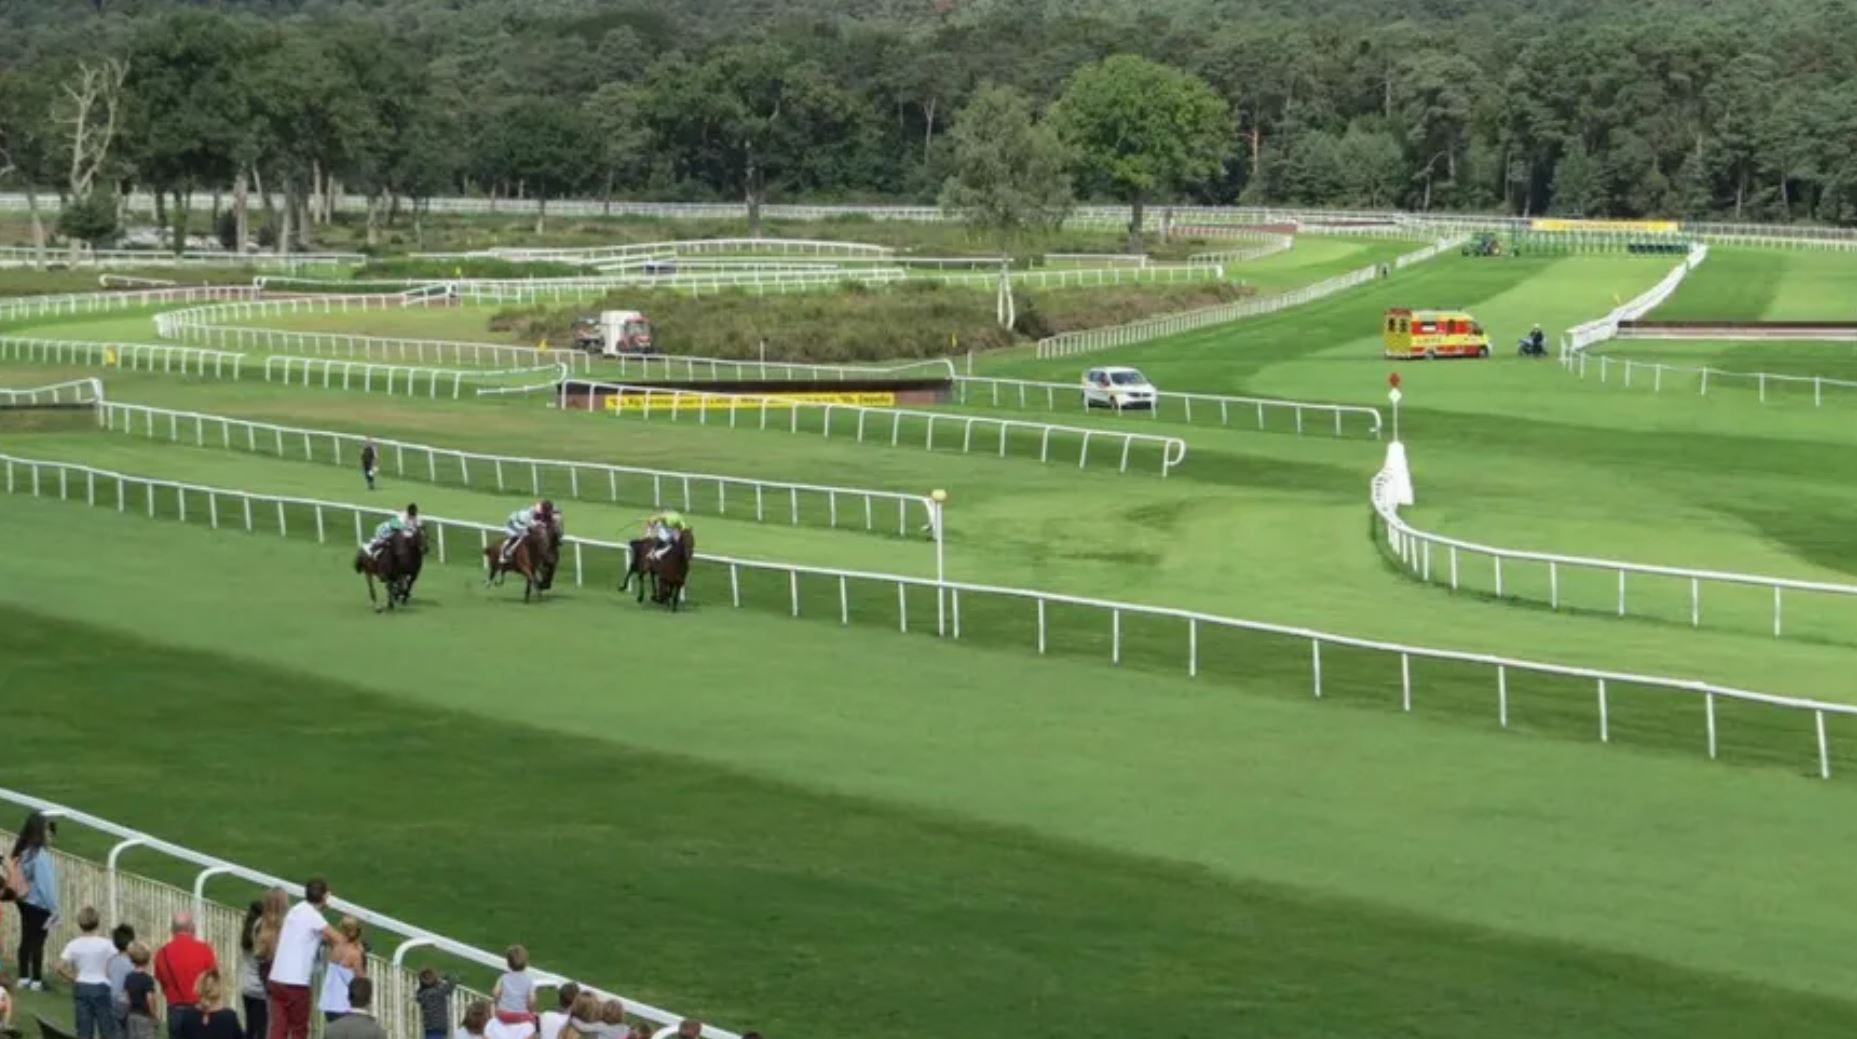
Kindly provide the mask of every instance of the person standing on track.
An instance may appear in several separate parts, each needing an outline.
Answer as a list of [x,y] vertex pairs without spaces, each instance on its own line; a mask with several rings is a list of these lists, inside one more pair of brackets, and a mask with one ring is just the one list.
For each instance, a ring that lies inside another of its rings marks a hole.
[[378,454],[376,446],[372,438],[368,438],[364,444],[360,456],[361,467],[368,490],[374,490],[377,471],[377,462]]

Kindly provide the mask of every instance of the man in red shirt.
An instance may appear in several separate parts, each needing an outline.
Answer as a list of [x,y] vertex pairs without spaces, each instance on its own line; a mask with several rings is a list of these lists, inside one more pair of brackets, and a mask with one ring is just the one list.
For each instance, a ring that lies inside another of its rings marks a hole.
[[188,1019],[199,1014],[196,986],[199,977],[207,971],[217,969],[216,956],[212,947],[195,936],[195,923],[190,912],[180,911],[173,914],[170,941],[161,947],[154,960],[154,973],[167,1008],[167,1026],[169,1039],[178,1039],[187,1030],[183,1027]]

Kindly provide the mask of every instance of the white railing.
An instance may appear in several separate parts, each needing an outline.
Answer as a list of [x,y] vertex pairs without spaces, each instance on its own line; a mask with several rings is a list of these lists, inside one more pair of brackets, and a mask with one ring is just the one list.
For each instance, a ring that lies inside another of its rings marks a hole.
[[[664,380],[676,379],[680,372],[685,380],[730,381],[891,379],[911,377],[930,379],[954,379],[955,364],[947,358],[929,358],[890,365],[838,365],[657,354],[621,354],[615,360],[618,375],[623,379],[635,376],[642,382],[655,377]],[[613,365],[609,363],[605,370],[611,372]]]
[[653,275],[646,274],[569,278],[541,278],[526,280],[471,280],[450,282],[460,300],[468,302],[516,302],[561,301],[600,297],[628,289],[658,289],[699,294],[706,292],[743,291],[759,295],[826,289],[848,282],[876,285],[902,281],[909,275],[899,267],[840,267],[797,270],[765,270],[751,269]]
[[[1036,345],[1036,356],[1041,359],[1064,357],[1150,341],[1184,332],[1288,309],[1370,282],[1381,276],[1380,265],[1363,268],[1288,292],[1233,303],[1216,305],[1142,320],[1124,325],[1070,332],[1040,340]],[[1394,265],[1401,268],[1430,259],[1456,246],[1457,240],[1440,240],[1432,245],[1398,258]]]
[[[1490,654],[1405,644],[1187,610],[1025,589],[701,554],[696,561],[727,571],[731,606],[743,606],[742,574],[759,573],[784,577],[783,607],[795,618],[802,614],[802,576],[815,587],[835,588],[838,623],[851,624],[851,585],[894,588],[898,631],[909,631],[908,591],[917,590],[935,599],[939,633],[962,637],[962,600],[1023,605],[1016,629],[992,615],[982,630],[995,638],[1022,630],[1041,655],[1050,651],[1048,616],[1052,606],[1089,611],[1107,620],[1109,663],[1122,662],[1125,617],[1174,621],[1183,628],[1183,667],[1190,677],[1201,673],[1201,639],[1205,633],[1244,632],[1277,636],[1307,644],[1311,695],[1324,696],[1324,648],[1362,650],[1399,660],[1402,710],[1412,711],[1418,687],[1412,668],[1413,660],[1484,667],[1493,671],[1498,720],[1508,726],[1510,672],[1590,682],[1596,696],[1598,737],[1610,743],[1610,698],[1621,685],[1696,696],[1703,700],[1708,756],[1717,757],[1717,701],[1722,699],[1811,714],[1816,732],[1819,775],[1830,778],[1830,753],[1826,716],[1857,717],[1857,705],[1790,697],[1693,680],[1568,665]],[[301,533],[306,516],[313,520],[318,543],[329,542],[330,516],[349,519],[356,544],[362,541],[369,520],[391,514],[386,508],[274,496],[127,475],[75,464],[0,455],[5,467],[7,492],[49,496],[54,482],[58,498],[127,512],[130,487],[136,488],[151,519],[168,513],[187,523],[188,494],[193,495],[195,521],[204,513],[211,526],[290,535],[289,518],[294,510]],[[565,536],[563,573],[571,573],[576,587],[587,584],[588,555],[606,568],[595,583],[616,577],[626,562],[627,544]],[[447,562],[447,530],[463,532],[473,564],[502,527],[424,516],[441,563]],[[157,491],[169,494],[172,511],[159,504]]]
[[1047,253],[1042,257],[1046,266],[1114,267],[1123,266],[1147,266],[1152,262],[1151,257],[1145,254],[1111,253]]
[[[116,267],[152,268],[276,268],[295,269],[316,266],[358,266],[366,262],[366,257],[356,253],[318,253],[288,254],[266,253],[210,253],[191,251],[178,256],[170,251],[150,250],[81,250],[74,260],[67,246],[44,250],[43,259],[48,266],[101,268]],[[35,266],[40,260],[39,251],[32,247],[0,246],[0,267]]]
[[587,264],[652,255],[690,256],[724,254],[742,255],[888,257],[896,251],[890,247],[860,242],[773,238],[738,238],[672,240],[582,248],[541,248],[499,247],[473,252],[415,254],[423,258],[444,259],[501,259],[522,262],[545,261]]
[[1570,365],[1574,357],[1593,345],[1612,338],[1617,334],[1620,322],[1637,320],[1668,299],[1691,271],[1708,257],[1708,245],[1698,243],[1690,248],[1684,259],[1653,287],[1620,305],[1603,317],[1575,326],[1562,335],[1560,357],[1563,366]]
[[[206,898],[206,886],[214,877],[230,877],[259,888],[281,888],[294,897],[303,897],[303,887],[274,875],[186,848],[75,808],[0,787],[0,800],[116,839],[104,864],[55,851],[61,905],[74,906],[53,925],[54,940],[76,936],[74,907],[95,907],[107,923],[129,922],[139,934],[164,935],[175,911],[193,911],[199,937],[213,947],[226,978],[237,978],[243,954],[241,941],[245,911]],[[369,955],[367,975],[376,982],[375,1016],[391,1039],[422,1039],[420,1014],[414,999],[418,972],[405,966],[406,954],[425,946],[464,961],[499,971],[507,967],[504,957],[332,895],[328,907],[399,938],[389,955]],[[121,870],[121,859],[133,848],[153,852],[196,868],[191,892]],[[623,1002],[628,1013],[662,1026],[676,1026],[681,1015],[580,981],[580,987]],[[453,1021],[460,1019],[465,1005],[486,995],[461,987],[452,998]],[[567,976],[533,967],[539,985],[552,989],[568,982]],[[735,1033],[705,1025],[705,1039],[738,1039]],[[6,913],[0,929],[17,928],[17,914]]]
[[167,344],[116,343],[48,339],[0,335],[0,360],[109,367],[125,370],[239,379],[246,354]]
[[[273,424],[196,412],[108,401],[99,420],[104,429],[200,447],[215,447],[338,466],[359,464],[362,447],[371,440],[377,451],[377,466],[391,465],[393,475],[440,485],[454,483],[469,488],[580,500],[648,500],[654,508],[677,503],[684,512],[746,517],[750,498],[755,522],[784,517],[791,526],[816,521],[832,528],[861,526],[866,531],[880,530],[879,513],[894,510],[898,535],[909,534],[911,519],[929,520],[932,506],[923,495],[856,487],[802,483],[677,470],[464,451],[399,440]],[[734,513],[728,508],[732,492],[737,503]],[[649,493],[632,493],[634,487],[649,487]]]
[[105,392],[101,380],[94,378],[84,378],[33,388],[15,389],[0,387],[0,407],[93,406],[105,400]]
[[227,286],[181,286],[137,291],[113,291],[58,295],[23,296],[0,301],[0,321],[104,312],[162,304],[216,300],[254,299],[260,292],[250,285]]
[[507,367],[561,362],[581,372],[593,368],[593,358],[574,349],[546,349],[505,344],[262,328],[239,325],[194,324],[189,326],[170,326],[178,330],[185,328],[184,338],[242,350],[298,354],[307,356],[392,361],[410,361],[471,366]]
[[1263,244],[1247,248],[1215,251],[1195,254],[1188,259],[1191,264],[1230,264],[1254,261],[1287,251],[1293,247],[1294,240],[1293,236],[1272,233],[1246,232],[1244,237],[1261,239]]
[[[1101,287],[1127,285],[1191,283],[1223,280],[1224,268],[1218,265],[1170,264],[1146,264],[1138,266],[1122,266],[1106,268],[1050,268],[1009,271],[1008,276],[1013,285],[1034,288]],[[1000,277],[997,272],[953,273],[937,271],[912,275],[915,279],[936,281],[949,285],[986,288],[997,285]]]
[[[1381,476],[1370,485],[1370,501],[1382,524],[1390,550],[1410,572],[1424,582],[1447,581],[1453,592],[1473,581],[1481,588],[1480,576],[1466,575],[1467,559],[1488,564],[1491,588],[1498,599],[1515,596],[1514,564],[1530,564],[1545,569],[1548,581],[1548,604],[1554,611],[1562,607],[1562,574],[1585,571],[1615,574],[1615,602],[1606,604],[1620,617],[1628,616],[1627,574],[1687,583],[1689,595],[1689,622],[1693,628],[1702,625],[1702,589],[1708,585],[1759,588],[1771,591],[1771,630],[1774,637],[1782,636],[1784,592],[1811,593],[1857,599],[1857,585],[1789,579],[1742,573],[1634,563],[1611,559],[1509,549],[1452,538],[1414,528],[1398,516],[1398,505]],[[1505,585],[1505,563],[1512,565]]]
[[[1016,433],[1036,440],[1039,462],[1050,463],[1053,435],[1078,442],[1078,468],[1088,468],[1092,440],[1120,444],[1118,472],[1128,472],[1132,449],[1137,445],[1157,450],[1163,478],[1186,459],[1187,444],[1179,437],[977,416],[757,394],[735,394],[599,381],[578,381],[574,385],[588,412],[603,406],[616,417],[634,412],[647,421],[656,413],[678,422],[680,414],[695,411],[698,425],[708,425],[711,412],[726,414],[728,428],[739,428],[738,417],[742,411],[757,412],[759,429],[769,429],[769,414],[785,411],[791,418],[784,424],[789,432],[801,431],[800,415],[820,416],[818,430],[826,439],[833,436],[833,417],[844,416],[838,427],[840,436],[851,435],[858,443],[887,441],[893,447],[900,443],[906,420],[921,425],[925,450],[935,451],[937,426],[959,430],[959,451],[975,453],[975,429],[993,433],[998,457],[1005,458]],[[580,403],[564,383],[558,405],[565,410]],[[948,433],[944,433],[943,447],[952,447]]]
[[[1813,406],[1823,407],[1827,388],[1837,391],[1857,390],[1857,382],[1829,377],[1729,370],[1705,366],[1688,366],[1626,358],[1582,350],[1569,359],[1569,366],[1580,379],[1586,378],[1590,361],[1600,383],[1619,382],[1625,388],[1636,386],[1649,386],[1653,393],[1661,393],[1669,381],[1673,392],[1686,392],[1685,380],[1693,378],[1699,396],[1708,396],[1712,379],[1718,388],[1725,383],[1757,390],[1759,403],[1768,403],[1771,395],[1783,399],[1793,399],[1793,394],[1770,394],[1770,389],[1810,387]],[[1611,373],[1614,366],[1619,367],[1620,375],[1614,378]],[[1667,379],[1666,376],[1680,376],[1682,379]]]
[[264,359],[264,377],[267,382],[278,382],[284,385],[319,386],[326,389],[358,389],[365,393],[380,391],[389,395],[419,396],[422,383],[425,388],[424,396],[436,399],[448,384],[450,399],[460,399],[465,385],[475,386],[487,379],[549,373],[552,379],[546,385],[551,388],[569,375],[566,364],[503,370],[434,368],[308,357],[272,356]]
[[[1381,434],[1382,418],[1377,408],[1366,406],[1173,391],[1155,391],[1156,404],[1148,409],[1150,416],[1159,420],[1164,407],[1172,401],[1182,422],[1194,423],[1194,403],[1199,402],[1201,417],[1230,427],[1234,409],[1242,417],[1254,415],[1257,430],[1267,429],[1266,416],[1270,413],[1291,413],[1294,431],[1299,435],[1305,431],[1305,414],[1331,418],[1334,436],[1344,436],[1344,416],[1354,415],[1368,422],[1368,432],[1377,440]],[[1023,408],[1036,407],[1041,399],[1046,410],[1057,410],[1060,406],[1089,409],[1083,385],[1021,379],[954,375],[960,403]]]

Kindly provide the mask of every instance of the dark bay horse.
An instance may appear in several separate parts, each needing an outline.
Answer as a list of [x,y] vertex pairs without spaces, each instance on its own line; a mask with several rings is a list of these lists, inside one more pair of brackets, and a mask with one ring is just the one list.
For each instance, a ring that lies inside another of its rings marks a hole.
[[378,613],[381,609],[374,587],[377,577],[385,587],[387,594],[386,609],[410,604],[411,591],[422,567],[425,545],[422,530],[398,531],[390,537],[377,556],[371,556],[365,548],[358,548],[354,563],[355,572],[365,574],[370,600]]
[[622,592],[626,590],[636,576],[638,583],[637,601],[643,603],[645,594],[645,577],[650,576],[652,587],[652,602],[662,605],[669,605],[674,613],[679,609],[681,596],[695,552],[694,530],[685,528],[662,557],[651,557],[660,544],[653,537],[630,541],[629,566],[620,586]]
[[520,572],[525,579],[524,602],[528,602],[551,588],[559,557],[559,550],[564,531],[562,515],[557,510],[551,523],[545,528],[539,525],[532,526],[526,531],[506,565],[503,561],[501,544],[488,545],[484,550],[487,573],[486,586],[500,583],[507,572]]

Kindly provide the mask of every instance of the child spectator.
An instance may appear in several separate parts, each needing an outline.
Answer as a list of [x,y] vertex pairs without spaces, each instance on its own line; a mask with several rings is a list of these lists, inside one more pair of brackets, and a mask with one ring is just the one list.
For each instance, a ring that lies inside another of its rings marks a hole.
[[535,981],[528,969],[528,955],[523,945],[511,945],[506,951],[506,962],[509,969],[497,979],[493,992],[495,1003],[495,1016],[498,1021],[510,1025],[536,1023]]
[[557,991],[557,1009],[540,1014],[539,1027],[540,1039],[560,1039],[561,1032],[570,1018],[573,1007],[580,993],[580,987],[571,981],[561,985]]
[[75,1034],[78,1039],[114,1039],[114,1024],[107,968],[116,951],[110,941],[96,933],[100,925],[100,917],[95,907],[85,906],[78,912],[76,920],[81,934],[67,943],[59,957],[58,973],[73,984]]
[[470,1004],[465,1013],[455,1039],[484,1039],[485,1030],[493,1016],[490,1002],[479,1000]]
[[451,1030],[450,999],[456,987],[455,980],[448,976],[441,978],[433,968],[428,967],[421,970],[415,1000],[419,1008],[424,1039],[449,1039]]
[[111,941],[116,953],[108,962],[106,971],[111,992],[113,1018],[117,1026],[116,1031],[119,1035],[126,1033],[127,1002],[123,984],[133,967],[126,950],[135,939],[134,928],[127,924],[118,924],[111,932]]
[[156,1000],[157,984],[149,970],[152,954],[146,945],[138,941],[131,944],[127,951],[132,967],[124,982],[126,1009],[126,1039],[154,1039],[157,1033],[156,1014]]

